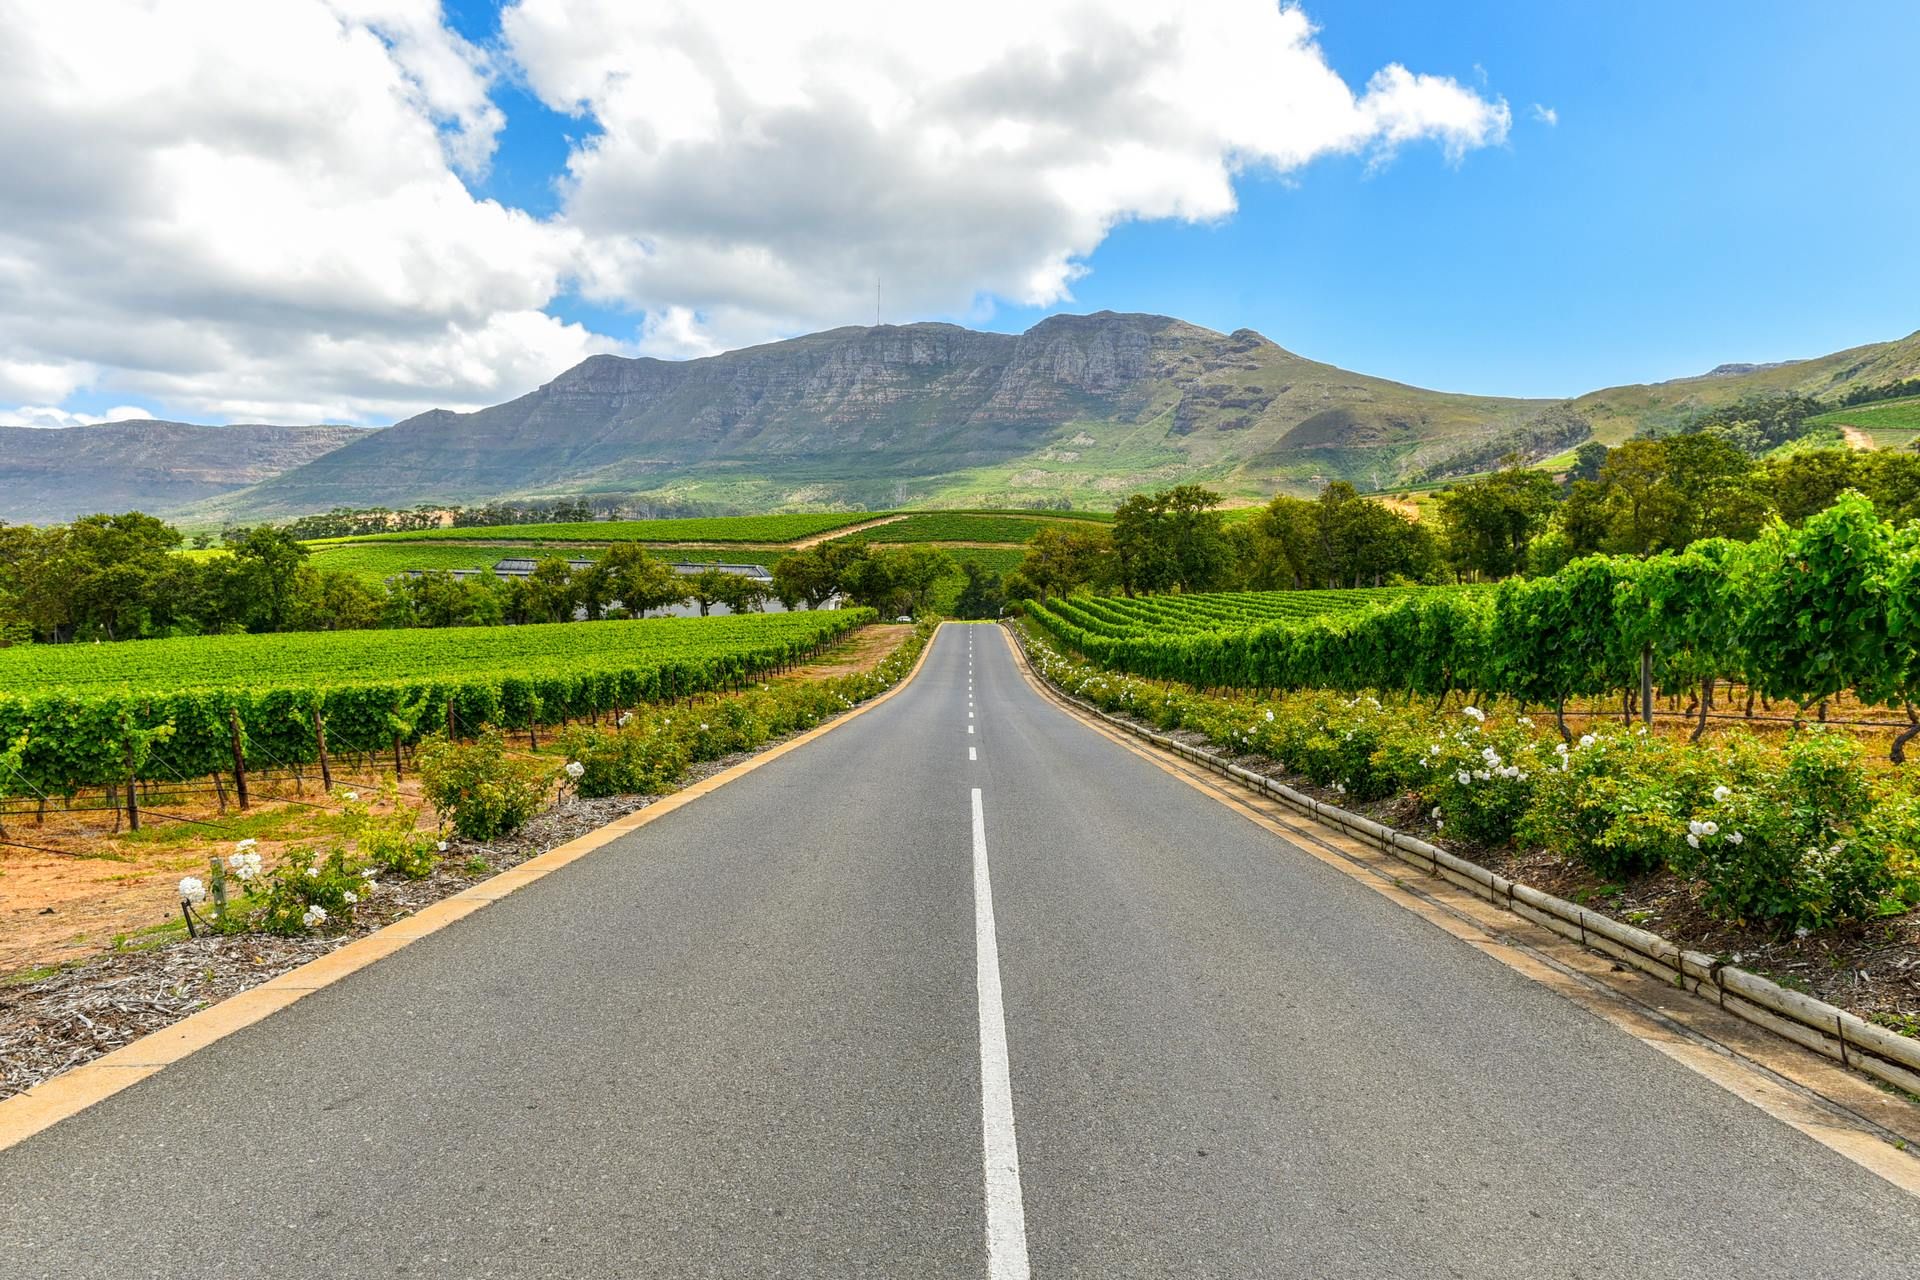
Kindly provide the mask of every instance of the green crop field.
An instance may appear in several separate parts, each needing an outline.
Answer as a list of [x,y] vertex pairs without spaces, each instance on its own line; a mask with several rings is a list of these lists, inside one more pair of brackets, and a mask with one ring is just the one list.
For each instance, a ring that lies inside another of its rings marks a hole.
[[835,638],[875,616],[870,608],[834,611],[520,626],[222,636],[101,645],[29,646],[0,650],[0,741],[21,745],[20,763],[6,775],[4,792],[50,795],[124,781],[130,772],[151,780],[191,779],[233,767],[236,731],[248,767],[283,767],[317,760],[320,721],[334,750],[387,751],[452,725],[470,733],[487,724],[524,729],[739,685],[816,653]]
[[1907,397],[1898,399],[1875,402],[1834,410],[1809,419],[1809,423],[1836,427],[1850,427],[1867,432],[1877,447],[1904,447],[1920,437],[1920,397]]
[[[476,546],[402,542],[326,544],[313,546],[308,563],[317,569],[349,572],[373,585],[410,570],[447,571],[458,569],[490,570],[500,559],[555,556],[571,559],[598,559],[605,547],[589,546],[542,549],[536,546],[484,545]],[[675,562],[757,564],[772,567],[786,552],[751,548],[701,549],[661,548],[653,554]]]
[[1023,515],[930,512],[911,514],[883,525],[845,535],[843,540],[868,540],[878,543],[976,542],[1017,545],[1026,543],[1043,528],[1072,529],[1093,529],[1105,526],[1069,517],[1051,518]]
[[1427,588],[1418,586],[1327,590],[1209,593],[1146,596],[1129,599],[1113,597],[1080,597],[1046,602],[1049,612],[1089,633],[1114,637],[1169,636],[1221,631],[1236,632],[1271,623],[1337,617],[1392,603],[1418,595],[1471,590],[1466,588]]
[[367,542],[504,541],[527,542],[645,542],[784,543],[879,518],[884,512],[823,513],[560,523],[440,528],[317,540],[308,545],[315,547]]
[[566,623],[523,626],[321,632],[196,637],[96,645],[38,645],[0,649],[0,698],[59,690],[118,686],[143,692],[274,684],[339,685],[388,680],[431,681],[486,672],[525,673],[552,667],[580,670],[632,665],[663,654],[705,658],[742,653],[843,624],[849,614],[803,612],[726,617]]

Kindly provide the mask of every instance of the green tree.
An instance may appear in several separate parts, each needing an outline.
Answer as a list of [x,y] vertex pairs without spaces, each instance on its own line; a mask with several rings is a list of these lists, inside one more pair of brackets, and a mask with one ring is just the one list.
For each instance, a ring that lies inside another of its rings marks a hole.
[[1594,482],[1599,480],[1609,453],[1608,447],[1597,441],[1590,440],[1577,447],[1573,461],[1566,474],[1566,480],[1569,485],[1582,481]]
[[588,572],[593,580],[595,592],[607,601],[617,601],[631,617],[640,617],[650,610],[671,607],[689,598],[688,584],[668,563],[650,554],[638,543],[618,543],[609,548]]
[[1000,577],[986,570],[978,562],[966,561],[960,565],[966,579],[955,602],[954,613],[957,618],[971,620],[999,617],[1004,601]]
[[530,621],[540,622],[572,621],[577,600],[573,569],[567,558],[553,553],[541,559],[525,581],[527,589],[527,608]]
[[1521,572],[1527,565],[1530,542],[1546,528],[1557,498],[1556,486],[1547,474],[1515,463],[1480,479],[1459,482],[1441,493],[1437,502],[1443,553],[1458,575],[1497,579]]
[[251,629],[274,632],[286,629],[296,607],[299,572],[308,555],[308,549],[289,532],[262,524],[247,530],[230,545],[239,569],[239,585],[245,593],[248,610],[246,621]]
[[1222,518],[1216,509],[1220,496],[1197,485],[1181,485],[1149,495],[1132,495],[1118,507],[1111,535],[1117,581],[1129,595],[1162,591],[1199,591],[1213,588],[1233,570],[1232,551],[1224,535]]
[[958,573],[959,569],[952,557],[936,548],[921,546],[906,546],[886,552],[891,576],[895,587],[905,595],[915,615],[925,613],[930,606],[932,596],[939,582]]
[[713,604],[725,602],[737,576],[716,567],[706,567],[684,578],[690,599],[697,604],[701,616],[709,616]]
[[1106,577],[1112,552],[1111,539],[1105,529],[1082,530],[1048,525],[1042,527],[1029,542],[1018,572],[1032,588],[1032,593],[1041,596],[1067,596],[1080,587],[1092,584]]
[[737,573],[726,573],[729,582],[723,584],[719,600],[733,615],[760,611],[770,593],[770,586],[760,579]]
[[789,610],[803,601],[808,608],[818,608],[843,590],[842,577],[849,567],[866,556],[865,544],[828,541],[809,549],[783,556],[773,567],[773,592]]

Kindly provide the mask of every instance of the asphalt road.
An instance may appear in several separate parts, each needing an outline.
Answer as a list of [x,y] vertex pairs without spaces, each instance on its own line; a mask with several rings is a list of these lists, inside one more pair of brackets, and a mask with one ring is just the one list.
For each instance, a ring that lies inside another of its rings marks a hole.
[[947,626],[914,684],[854,722],[0,1154],[0,1277],[1023,1277],[1270,1276],[1910,1277],[1919,1204],[1858,1167],[1281,841],[1090,730],[1028,688],[995,630]]

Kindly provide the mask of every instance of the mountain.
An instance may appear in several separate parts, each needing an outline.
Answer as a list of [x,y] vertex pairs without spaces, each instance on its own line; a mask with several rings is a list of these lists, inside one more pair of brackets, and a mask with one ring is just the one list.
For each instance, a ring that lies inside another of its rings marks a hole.
[[[287,431],[286,449],[258,459],[219,449],[217,477],[150,435],[142,468],[59,458],[17,494],[7,478],[21,466],[9,447],[0,464],[0,519],[30,501],[65,511],[136,505],[187,520],[278,517],[332,508],[607,494],[686,509],[769,510],[831,506],[1026,505],[1063,496],[1082,506],[1105,506],[1138,489],[1196,480],[1237,498],[1307,491],[1332,478],[1378,488],[1487,466],[1510,448],[1546,458],[1591,435],[1609,443],[1749,395],[1795,391],[1830,399],[1847,390],[1920,375],[1920,334],[1798,362],[1724,364],[1699,377],[1602,389],[1570,400],[1485,397],[1420,389],[1308,360],[1245,328],[1226,335],[1161,315],[1056,315],[1015,336],[934,323],[843,328],[690,361],[593,357],[519,399],[467,414],[434,410],[374,433],[335,428],[193,428],[175,424],[115,424],[209,434],[195,440],[244,439],[220,433]],[[11,433],[57,451],[111,428]],[[114,470],[126,471],[119,503],[98,495]]]
[[208,426],[157,420],[128,420],[104,424],[60,429],[0,427],[0,522],[53,523],[96,512],[159,511],[243,489],[375,433],[353,427],[248,425]]
[[1857,347],[1810,359],[1758,364],[1723,364],[1706,374],[1654,384],[1624,385],[1591,392],[1573,401],[1573,409],[1588,420],[1598,438],[1611,445],[1625,439],[1643,427],[1672,427],[1682,424],[1694,413],[1749,397],[1794,392],[1831,401],[1855,387],[1874,387],[1920,375],[1920,330],[1904,338]]
[[1248,329],[1225,335],[1168,317],[1106,313],[1052,317],[1015,336],[934,323],[840,329],[690,361],[593,357],[519,399],[475,413],[425,413],[229,498],[255,515],[280,515],[346,505],[390,505],[584,493],[644,493],[658,500],[762,508],[838,503],[884,506],[914,502],[1004,504],[1065,495],[1082,504],[1109,503],[1137,488],[1191,478],[1247,495],[1343,476],[1382,484],[1495,431],[1522,426],[1556,403],[1433,393],[1301,358]]

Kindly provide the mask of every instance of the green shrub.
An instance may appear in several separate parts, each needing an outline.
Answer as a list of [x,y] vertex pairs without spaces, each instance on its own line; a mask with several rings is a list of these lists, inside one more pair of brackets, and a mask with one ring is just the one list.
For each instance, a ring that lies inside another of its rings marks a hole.
[[1571,746],[1556,744],[1555,759],[1540,770],[1535,779],[1535,801],[1515,831],[1521,839],[1537,841],[1556,854],[1578,861],[1607,879],[1641,875],[1661,868],[1683,845],[1687,815],[1707,784],[1704,762],[1691,758],[1686,748],[1637,729],[1587,733]]
[[323,856],[307,851],[295,851],[268,876],[258,926],[267,933],[295,937],[313,931],[336,931],[350,922],[355,908],[368,892],[369,875],[344,849],[336,848]]
[[439,863],[445,845],[434,832],[419,830],[420,809],[400,804],[397,789],[390,781],[383,791],[382,798],[391,808],[385,817],[375,815],[355,791],[342,793],[346,832],[355,841],[360,857],[376,868],[396,873],[410,879],[420,879],[430,874]]
[[416,763],[426,796],[460,836],[475,841],[487,841],[513,832],[542,807],[553,772],[541,763],[511,758],[500,732],[490,727],[471,743],[454,743],[442,738],[431,738],[420,747]]
[[1482,846],[1495,847],[1508,843],[1532,803],[1542,764],[1538,748],[1520,723],[1488,728],[1485,714],[1470,706],[1462,711],[1457,726],[1433,739],[1419,757],[1427,775],[1416,785],[1424,800],[1432,804],[1431,817],[1447,835]]
[[1786,929],[1819,927],[1863,919],[1877,913],[1900,886],[1896,850],[1913,848],[1913,817],[1890,802],[1876,822],[1861,747],[1849,737],[1817,731],[1792,734],[1775,771],[1749,770],[1747,777],[1716,785],[1687,823],[1682,846],[1672,859],[1675,869],[1702,882],[1702,905],[1721,917]]
[[579,726],[568,729],[556,740],[560,749],[582,769],[574,784],[579,795],[589,798],[628,794],[660,794],[670,790],[691,759],[683,735],[675,735],[669,722],[634,716],[625,727],[610,731]]

